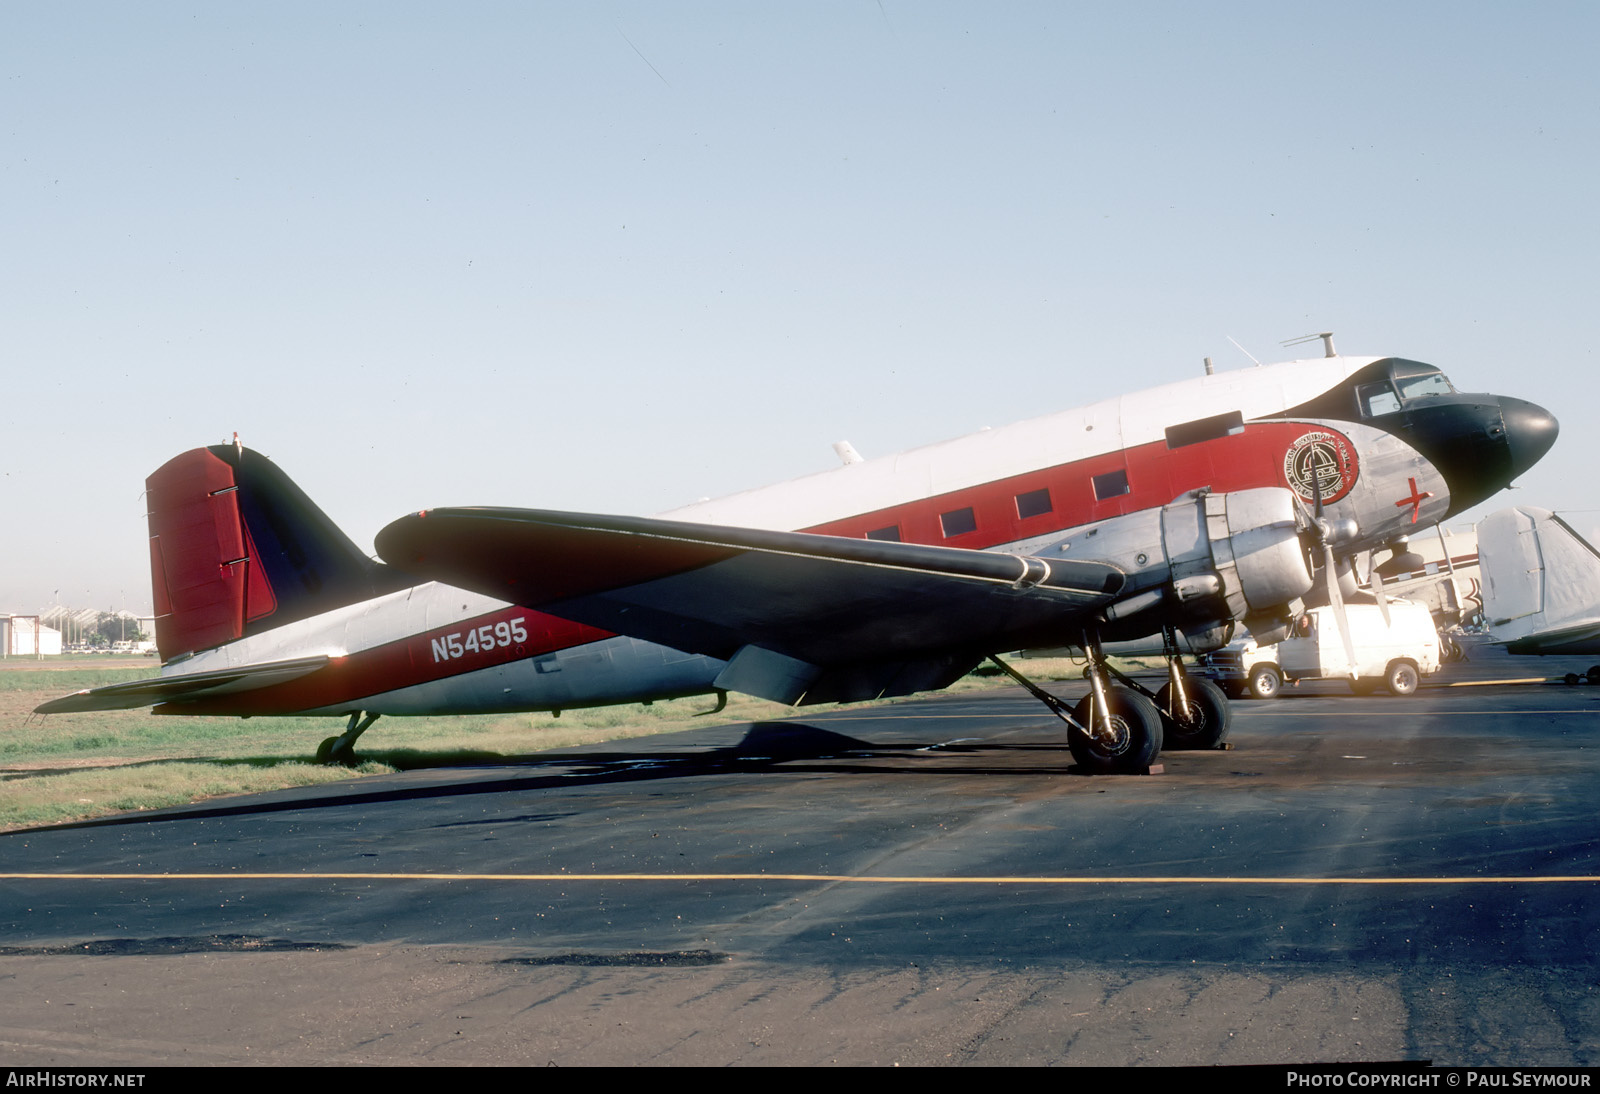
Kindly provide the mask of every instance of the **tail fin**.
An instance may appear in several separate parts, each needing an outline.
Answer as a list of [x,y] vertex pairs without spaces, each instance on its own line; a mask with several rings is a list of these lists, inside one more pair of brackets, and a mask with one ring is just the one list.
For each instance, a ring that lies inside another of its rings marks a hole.
[[1484,588],[1484,614],[1497,640],[1506,642],[1511,653],[1590,653],[1600,648],[1600,553],[1561,517],[1543,509],[1519,507],[1499,511],[1478,522],[1478,545]]
[[269,459],[234,443],[192,450],[171,460],[146,479],[158,653],[164,662],[413,584],[412,578],[367,556]]

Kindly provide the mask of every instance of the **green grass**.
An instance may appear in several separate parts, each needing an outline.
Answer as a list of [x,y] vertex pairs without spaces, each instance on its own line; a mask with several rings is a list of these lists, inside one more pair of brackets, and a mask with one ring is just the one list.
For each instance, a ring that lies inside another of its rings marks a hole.
[[[92,657],[41,661],[0,660],[0,830],[85,819],[130,810],[168,807],[225,795],[309,785],[372,774],[472,762],[498,762],[531,753],[695,727],[795,717],[793,708],[732,694],[725,710],[709,718],[696,718],[714,704],[709,696],[638,705],[566,710],[559,718],[546,713],[380,719],[361,739],[359,769],[329,768],[313,763],[319,742],[344,730],[344,718],[239,718],[154,716],[145,709],[47,716],[32,715],[33,706],[76,690],[155,675],[159,670],[153,660],[134,657]],[[1022,669],[1036,681],[1078,679],[1079,669],[1063,659],[1023,661]],[[1006,686],[1006,677],[970,675],[951,690]]]

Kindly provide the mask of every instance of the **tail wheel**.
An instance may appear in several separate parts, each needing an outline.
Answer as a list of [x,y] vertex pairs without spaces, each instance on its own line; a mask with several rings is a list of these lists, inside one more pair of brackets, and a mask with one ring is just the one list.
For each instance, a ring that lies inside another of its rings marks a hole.
[[1163,747],[1176,750],[1215,749],[1227,736],[1231,720],[1226,696],[1220,687],[1208,680],[1191,678],[1185,681],[1187,709],[1179,712],[1176,717],[1167,714],[1174,707],[1171,698],[1171,684],[1166,685],[1158,693],[1155,702],[1162,719]]
[[1080,701],[1074,711],[1074,718],[1083,725],[1092,727],[1096,733],[1091,737],[1075,727],[1069,731],[1069,746],[1077,765],[1092,774],[1142,774],[1159,754],[1163,743],[1162,718],[1154,704],[1143,695],[1125,688],[1106,689],[1110,707],[1109,718],[1097,722],[1093,720],[1093,694]]

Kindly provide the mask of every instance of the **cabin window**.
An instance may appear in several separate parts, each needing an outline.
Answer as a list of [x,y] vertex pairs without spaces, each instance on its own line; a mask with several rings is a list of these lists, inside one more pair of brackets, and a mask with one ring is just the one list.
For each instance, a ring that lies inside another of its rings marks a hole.
[[1130,489],[1126,469],[1120,469],[1100,475],[1094,476],[1092,482],[1096,499],[1102,501],[1130,493]]
[[1018,518],[1025,519],[1046,514],[1052,511],[1052,504],[1048,488],[1043,488],[1014,496]]
[[902,539],[898,525],[893,525],[869,531],[865,535],[865,539],[898,542]]
[[950,538],[975,531],[976,525],[974,512],[971,506],[942,514],[940,518],[944,538]]
[[1165,434],[1168,450],[1242,433],[1244,429],[1242,412],[1232,411],[1227,413],[1179,424],[1166,429]]

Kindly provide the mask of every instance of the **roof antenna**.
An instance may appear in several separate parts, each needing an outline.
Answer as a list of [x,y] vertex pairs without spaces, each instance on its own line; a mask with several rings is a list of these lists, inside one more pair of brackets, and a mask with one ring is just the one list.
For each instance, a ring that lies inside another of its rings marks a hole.
[[1229,342],[1233,344],[1236,348],[1253,362],[1257,367],[1261,367],[1261,362],[1247,351],[1234,339],[1230,336],[1225,336]]
[[1321,332],[1314,334],[1310,334],[1280,343],[1286,347],[1311,342],[1320,338],[1324,343],[1325,352],[1324,357],[1329,358],[1337,356],[1334,346],[1332,332]]
[[864,462],[862,457],[848,440],[841,440],[833,444],[833,449],[844,465],[849,465]]

